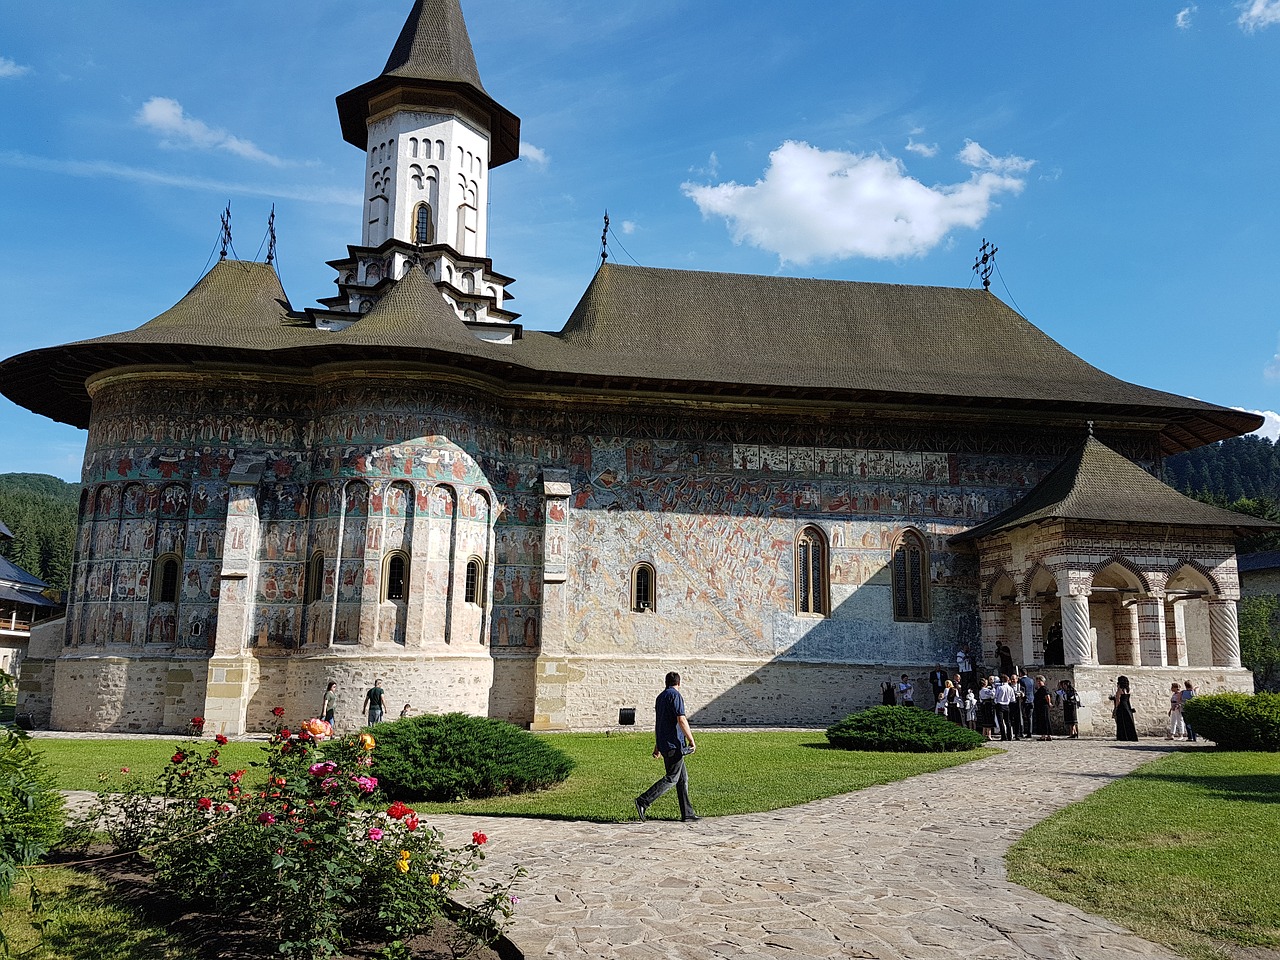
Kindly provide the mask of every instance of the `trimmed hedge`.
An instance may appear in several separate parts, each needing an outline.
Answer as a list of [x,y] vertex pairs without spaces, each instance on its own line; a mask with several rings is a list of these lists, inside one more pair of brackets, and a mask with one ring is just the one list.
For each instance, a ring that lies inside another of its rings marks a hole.
[[985,737],[980,733],[961,726],[932,712],[908,707],[876,706],[860,712],[849,715],[829,728],[825,733],[831,745],[844,749],[866,751],[923,753],[973,750],[985,743]]
[[546,788],[565,781],[575,762],[544,739],[501,720],[452,713],[443,715],[425,715],[380,723],[371,728],[378,745],[373,771],[383,792],[392,799],[447,801],[527,792]]
[[1184,716],[1198,737],[1213,741],[1220,747],[1231,750],[1280,751],[1280,694],[1265,692],[1250,695],[1236,692],[1225,692],[1216,694],[1198,695],[1184,704]]

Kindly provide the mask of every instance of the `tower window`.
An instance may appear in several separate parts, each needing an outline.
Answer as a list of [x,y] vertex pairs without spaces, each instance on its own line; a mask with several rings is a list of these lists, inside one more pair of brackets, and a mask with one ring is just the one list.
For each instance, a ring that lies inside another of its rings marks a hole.
[[433,242],[433,228],[430,205],[422,202],[416,209],[414,235],[415,242],[421,244],[428,244]]
[[826,541],[819,529],[811,526],[803,529],[797,539],[795,549],[795,578],[796,612],[800,614],[825,616],[829,613]]

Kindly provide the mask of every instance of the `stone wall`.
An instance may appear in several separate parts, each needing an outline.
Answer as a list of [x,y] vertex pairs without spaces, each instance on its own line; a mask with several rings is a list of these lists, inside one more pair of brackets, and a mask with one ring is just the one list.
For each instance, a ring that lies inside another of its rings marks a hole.
[[[1248,669],[1203,667],[1159,668],[1147,667],[1127,670],[1113,666],[1075,666],[1069,674],[1058,672],[1072,680],[1081,698],[1080,731],[1082,735],[1114,736],[1115,729],[1110,698],[1116,691],[1116,676],[1123,672],[1129,679],[1135,724],[1140,735],[1163,737],[1167,731],[1170,685],[1190,679],[1201,694],[1234,691],[1252,693],[1254,689],[1253,675]],[[1049,683],[1056,687],[1056,673]]]

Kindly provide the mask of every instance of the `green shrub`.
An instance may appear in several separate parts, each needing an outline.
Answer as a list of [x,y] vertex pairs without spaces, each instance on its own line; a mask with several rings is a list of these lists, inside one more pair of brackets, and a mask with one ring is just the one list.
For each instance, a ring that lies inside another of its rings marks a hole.
[[372,730],[380,746],[374,769],[384,792],[393,799],[446,801],[521,793],[545,788],[565,781],[575,764],[568,756],[541,738],[501,720],[452,713],[412,717],[378,724]]
[[975,749],[985,742],[984,736],[976,731],[970,730],[932,712],[912,708],[877,706],[858,713],[851,714],[827,729],[826,736],[833,746],[849,750],[917,753],[963,751]]
[[62,799],[45,770],[40,758],[30,750],[27,736],[20,731],[0,731],[0,893],[6,893],[11,889],[19,867],[39,860],[57,843],[62,829]]
[[1255,750],[1280,751],[1280,694],[1264,692],[1251,695],[1235,692],[1213,694],[1197,696],[1184,704],[1184,716],[1199,737],[1213,741],[1220,747],[1232,750]]

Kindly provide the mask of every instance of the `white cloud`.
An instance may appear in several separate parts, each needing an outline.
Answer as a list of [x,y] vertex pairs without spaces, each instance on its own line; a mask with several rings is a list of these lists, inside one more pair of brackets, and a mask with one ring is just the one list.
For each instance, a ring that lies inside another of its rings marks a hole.
[[939,148],[937,144],[929,144],[919,143],[910,137],[905,149],[927,158],[931,158],[939,152]]
[[706,167],[690,167],[689,173],[698,176],[713,178],[719,176],[719,162],[717,153],[713,151],[709,156]]
[[1175,24],[1178,29],[1185,30],[1190,28],[1193,15],[1196,13],[1198,9],[1194,4],[1183,8],[1177,14],[1175,20]]
[[1268,410],[1251,410],[1241,407],[1233,407],[1233,409],[1256,414],[1264,417],[1264,423],[1254,434],[1265,437],[1273,441],[1280,440],[1280,413]]
[[520,157],[528,162],[533,166],[540,170],[546,170],[550,162],[550,156],[546,151],[534,145],[525,142],[520,145]]
[[1248,0],[1240,5],[1241,13],[1237,22],[1245,31],[1252,32],[1276,24],[1280,23],[1280,0]]
[[686,183],[681,187],[706,216],[725,217],[734,239],[777,254],[785,264],[853,258],[892,259],[923,255],[942,242],[951,229],[978,227],[987,216],[1000,193],[1019,193],[1026,183],[1022,175],[1035,163],[1019,157],[997,157],[969,140],[957,158],[976,171],[961,183],[927,186],[907,175],[904,164],[895,157],[822,150],[803,142],[787,141],[770,154],[770,163],[762,178],[750,186],[732,182],[710,185]]
[[251,142],[235,136],[223,130],[209,126],[202,121],[186,115],[181,104],[174,99],[163,97],[151,97],[134,116],[136,123],[165,137],[165,145],[191,148],[224,150],[242,158],[279,167],[288,166],[289,162],[265,152]]
[[30,71],[29,67],[22,65],[7,57],[0,56],[0,79],[22,76]]
[[631,220],[624,220],[620,225],[621,232],[625,235],[631,235],[635,233],[637,229],[637,224]]

